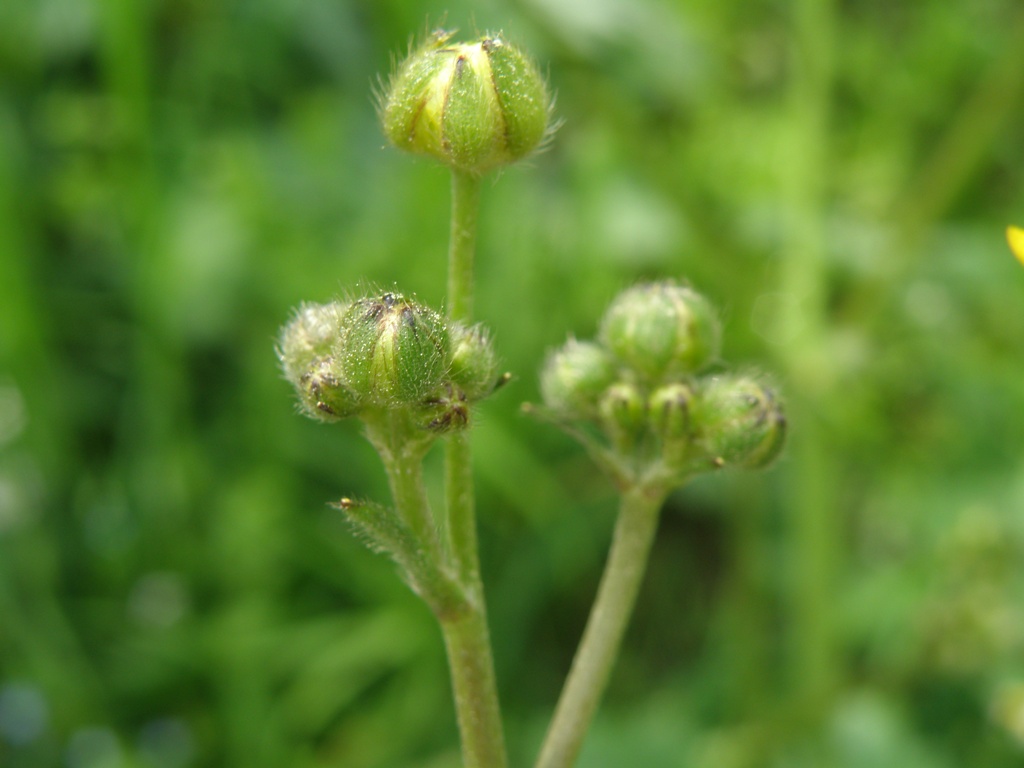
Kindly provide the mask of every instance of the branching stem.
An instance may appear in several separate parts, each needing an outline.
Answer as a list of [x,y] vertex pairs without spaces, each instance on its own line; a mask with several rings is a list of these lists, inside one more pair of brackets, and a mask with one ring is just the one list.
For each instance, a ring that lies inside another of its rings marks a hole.
[[657,528],[660,510],[665,494],[663,490],[637,486],[624,491],[609,556],[587,624],[535,768],[569,768],[575,761],[606,686],[635,604]]

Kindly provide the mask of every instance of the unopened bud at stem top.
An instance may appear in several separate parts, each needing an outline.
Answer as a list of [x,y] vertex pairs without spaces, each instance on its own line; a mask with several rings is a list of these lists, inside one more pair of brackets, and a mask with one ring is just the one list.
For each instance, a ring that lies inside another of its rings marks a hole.
[[608,309],[602,321],[600,337],[609,350],[639,374],[654,382],[664,377],[696,372],[719,354],[720,328],[713,309],[704,297],[687,287],[668,282],[638,285],[620,294]]
[[396,147],[417,153],[431,155],[457,170],[476,175],[521,159],[539,146],[547,134],[551,107],[545,82],[537,68],[521,51],[498,36],[486,36],[472,43],[451,43],[451,33],[437,32],[401,64],[381,99],[381,115],[385,134]]

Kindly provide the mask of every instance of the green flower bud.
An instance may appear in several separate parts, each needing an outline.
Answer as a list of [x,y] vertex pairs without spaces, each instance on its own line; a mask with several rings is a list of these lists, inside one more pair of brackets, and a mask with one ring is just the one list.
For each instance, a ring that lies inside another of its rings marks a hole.
[[468,328],[460,324],[453,324],[450,329],[451,335],[452,357],[449,372],[449,377],[453,384],[460,388],[469,401],[477,401],[487,396],[495,389],[498,379],[498,361],[489,337],[483,327],[478,325]]
[[571,338],[562,348],[550,353],[541,371],[540,388],[544,404],[561,418],[584,418],[596,415],[599,401],[603,393],[614,380],[616,373],[614,361],[604,348],[594,342],[581,342]]
[[646,403],[635,385],[625,382],[618,382],[607,389],[601,398],[598,406],[602,427],[616,448],[623,453],[630,453],[644,427]]
[[439,314],[396,293],[385,293],[378,297],[361,299],[352,303],[342,319],[342,337],[335,356],[341,361],[344,383],[366,403],[377,406],[406,405],[421,401],[440,386],[446,374],[450,356],[449,336],[445,323]]
[[647,408],[649,429],[660,443],[662,458],[668,465],[674,466],[682,463],[691,449],[693,437],[691,423],[690,410],[693,393],[689,386],[678,382],[660,387],[649,395]]
[[303,304],[291,321],[282,328],[277,349],[278,355],[285,376],[295,387],[312,368],[318,359],[329,356],[338,340],[341,320],[348,306],[340,302],[332,302],[328,304]]
[[340,336],[340,323],[348,305],[338,302],[323,305],[306,304],[301,307],[294,318],[282,329],[278,346],[278,353],[285,376],[297,391],[303,411],[308,415],[324,421],[335,421],[355,414],[359,408],[358,400],[342,382],[332,351]]
[[313,417],[325,421],[335,421],[358,414],[360,408],[360,403],[356,395],[343,384],[338,375],[336,360],[330,356],[319,359],[300,380],[297,390],[304,412]]
[[710,378],[704,382],[694,407],[693,419],[702,439],[702,445],[716,463],[722,466],[730,465],[746,468],[757,468],[765,466],[778,456],[784,444],[786,423],[782,406],[771,390],[751,377],[722,377]]
[[600,330],[600,338],[612,353],[641,375],[655,381],[696,371],[719,354],[720,327],[713,309],[704,297],[687,287],[668,282],[639,285],[628,289],[617,297],[605,313]]
[[381,100],[381,116],[385,134],[395,146],[408,151],[430,155],[460,171],[477,174],[520,160],[539,146],[547,133],[551,106],[545,82],[536,66],[521,52],[498,36],[486,36],[474,42],[461,44],[449,43],[453,33],[439,31],[413,52],[398,68]]
[[458,387],[446,382],[440,389],[417,406],[417,420],[420,426],[432,432],[440,434],[461,430],[468,426],[470,415],[469,402],[465,393]]

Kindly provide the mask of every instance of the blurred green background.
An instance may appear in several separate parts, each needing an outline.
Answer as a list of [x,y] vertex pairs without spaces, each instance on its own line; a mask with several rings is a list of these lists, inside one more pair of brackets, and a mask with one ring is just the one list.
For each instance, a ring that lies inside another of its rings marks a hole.
[[592,598],[614,515],[615,494],[567,437],[519,415],[519,402],[537,400],[536,371],[545,353],[571,333],[587,337],[617,290],[647,276],[687,278],[723,308],[728,362],[774,373],[788,400],[792,429],[787,456],[769,472],[705,477],[671,498],[632,630],[579,768],[1021,766],[1024,749],[1024,270],[1007,252],[1003,227],[1024,222],[1024,12],[1019,1],[528,0],[430,5],[397,0],[3,0],[0,4],[0,765],[16,768],[241,767],[452,768],[459,757],[440,633],[385,559],[365,551],[326,502],[346,495],[386,499],[384,475],[354,423],[331,428],[299,417],[273,354],[276,330],[301,300],[323,301],[361,284],[396,285],[435,305],[443,304],[448,193],[445,171],[383,147],[370,91],[427,21],[472,31],[502,29],[548,67],[563,124],[549,151],[484,186],[477,314],[491,327],[514,382],[482,408],[475,434],[482,543],[498,669],[514,765],[526,766],[536,750]]

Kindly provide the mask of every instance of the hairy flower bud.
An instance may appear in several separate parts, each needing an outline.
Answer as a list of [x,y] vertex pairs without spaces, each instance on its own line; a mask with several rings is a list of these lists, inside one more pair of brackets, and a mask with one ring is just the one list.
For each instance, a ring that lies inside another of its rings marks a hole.
[[644,427],[645,405],[643,398],[635,385],[625,382],[618,382],[609,387],[602,396],[598,406],[602,427],[614,446],[622,453],[629,453],[633,448]]
[[537,148],[547,133],[550,114],[550,100],[544,80],[536,66],[521,52],[498,36],[486,36],[472,43],[450,43],[452,33],[439,31],[413,52],[398,68],[381,100],[381,116],[385,134],[394,145],[407,151],[430,155],[461,171],[478,174],[519,160]]
[[330,355],[338,338],[341,319],[347,308],[346,304],[339,302],[324,304],[304,303],[298,310],[292,320],[282,328],[277,349],[282,368],[287,379],[294,385],[306,374],[317,360]]
[[694,410],[694,422],[701,435],[704,448],[715,462],[721,465],[748,468],[757,468],[765,466],[778,456],[785,441],[786,421],[782,406],[772,391],[753,378],[723,376],[708,379],[701,388]]
[[356,395],[343,383],[339,376],[337,361],[332,357],[324,357],[317,360],[300,380],[297,389],[304,411],[310,416],[325,421],[335,421],[358,414],[360,408],[360,402]]
[[602,320],[600,337],[609,350],[640,375],[655,381],[696,371],[719,354],[720,327],[713,309],[704,297],[687,287],[668,282],[638,285],[625,291],[614,300]]
[[463,429],[468,426],[470,418],[469,400],[463,390],[449,382],[416,406],[416,421],[419,426],[436,434],[442,434]]
[[352,392],[369,404],[377,406],[393,406],[418,402],[437,389],[444,379],[450,361],[450,341],[445,322],[439,314],[396,293],[385,293],[378,297],[366,298],[353,302],[341,320],[342,337],[336,353],[341,362],[344,382]]
[[661,387],[652,392],[648,399],[647,414],[649,429],[659,442],[662,458],[670,466],[681,464],[689,453],[693,438],[690,411],[693,393],[690,387],[681,383],[673,383]]
[[457,323],[450,327],[452,354],[449,376],[452,383],[461,389],[468,401],[475,401],[487,396],[496,388],[498,365],[497,358],[489,337],[483,327],[478,325],[469,328]]
[[337,420],[355,414],[359,406],[358,400],[342,382],[333,350],[339,339],[341,319],[348,306],[339,301],[326,304],[304,304],[289,323],[281,331],[278,347],[278,353],[285,376],[296,390],[304,412],[313,417],[327,421]]
[[596,415],[599,399],[616,376],[614,361],[604,348],[594,342],[583,342],[571,338],[564,346],[549,354],[540,375],[540,387],[543,400],[547,407],[562,418],[582,418]]

